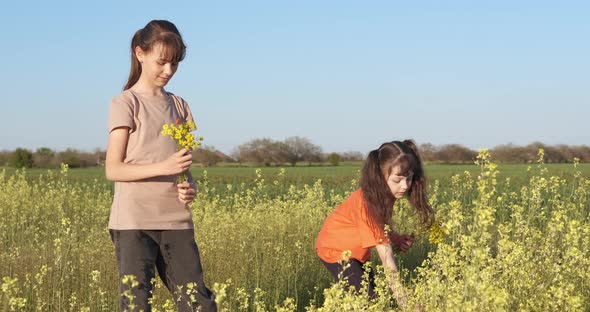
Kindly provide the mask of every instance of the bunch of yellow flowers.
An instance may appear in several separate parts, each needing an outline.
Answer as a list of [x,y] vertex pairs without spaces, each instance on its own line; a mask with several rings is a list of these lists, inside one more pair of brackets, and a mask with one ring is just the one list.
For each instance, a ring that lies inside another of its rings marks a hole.
[[443,242],[445,234],[445,230],[440,221],[435,221],[432,225],[429,231],[429,241],[431,244],[435,244],[437,245]]
[[[193,120],[182,123],[177,118],[174,124],[164,124],[162,128],[161,134],[163,135],[172,137],[177,142],[179,151],[183,148],[191,150],[198,146],[202,144],[203,137],[201,136],[197,139],[191,132],[196,131],[196,126]],[[186,172],[182,172],[177,178],[177,183],[188,181],[188,176]]]
[[179,149],[185,148],[189,149],[193,149],[196,147],[201,145],[201,141],[204,140],[202,136],[197,139],[191,132],[196,131],[196,126],[194,121],[190,120],[182,124],[178,118],[174,124],[165,124],[163,125],[161,134],[169,136],[176,140],[179,146]]

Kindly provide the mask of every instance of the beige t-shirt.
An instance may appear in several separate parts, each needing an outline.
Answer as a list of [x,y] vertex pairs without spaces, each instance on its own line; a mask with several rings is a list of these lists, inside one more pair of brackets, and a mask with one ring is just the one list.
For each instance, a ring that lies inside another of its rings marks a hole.
[[[150,164],[163,161],[178,150],[176,141],[172,138],[161,134],[162,125],[173,123],[178,119],[183,122],[193,119],[188,104],[181,98],[170,93],[164,98],[145,95],[129,90],[125,90],[119,95],[113,98],[110,106],[108,123],[109,133],[114,129],[120,127],[129,127],[129,136],[124,163],[133,164]],[[114,196],[109,219],[109,228],[120,230],[133,229],[156,230],[179,229],[193,229],[193,224],[191,214],[187,206],[178,200],[178,193],[176,185],[176,176],[160,176],[132,182],[115,182]]]

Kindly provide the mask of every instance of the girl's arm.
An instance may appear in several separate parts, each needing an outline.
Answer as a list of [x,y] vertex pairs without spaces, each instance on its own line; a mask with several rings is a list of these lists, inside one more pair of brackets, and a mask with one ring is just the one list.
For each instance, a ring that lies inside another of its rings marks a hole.
[[404,288],[401,282],[399,272],[393,258],[393,252],[392,248],[390,244],[386,244],[382,245],[377,245],[376,248],[384,268],[391,272],[390,286],[398,304],[401,307],[405,307],[407,300],[407,296]]
[[115,129],[110,132],[109,137],[105,164],[106,178],[111,181],[117,181],[126,182],[135,181],[158,176],[163,176],[179,174],[189,168],[192,163],[192,157],[191,153],[187,153],[188,150],[184,149],[171,155],[168,159],[158,163],[141,165],[133,164],[127,164],[123,162],[126,154],[126,150],[129,136],[129,131],[127,127],[121,127]]
[[383,266],[387,269],[391,271],[392,273],[397,274],[398,270],[393,258],[393,250],[390,244],[383,244],[381,245],[377,245],[376,248],[380,258]]

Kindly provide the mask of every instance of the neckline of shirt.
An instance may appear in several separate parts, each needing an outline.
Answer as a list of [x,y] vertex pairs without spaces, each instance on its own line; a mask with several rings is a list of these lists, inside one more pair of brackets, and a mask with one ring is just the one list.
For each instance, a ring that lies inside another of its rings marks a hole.
[[169,92],[165,91],[165,95],[166,96],[162,97],[151,95],[149,95],[134,91],[132,89],[128,89],[129,92],[138,98],[139,98],[144,101],[151,102],[164,102],[167,104],[164,106],[171,106],[169,105],[173,102],[172,96]]

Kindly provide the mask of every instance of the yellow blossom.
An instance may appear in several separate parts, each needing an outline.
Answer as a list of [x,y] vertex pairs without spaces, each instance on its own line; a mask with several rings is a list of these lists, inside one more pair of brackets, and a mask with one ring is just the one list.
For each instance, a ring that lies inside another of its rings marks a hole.
[[429,242],[433,244],[439,244],[443,241],[444,231],[444,230],[440,222],[434,222],[430,229],[429,236]]
[[342,261],[347,262],[348,262],[350,258],[352,255],[352,254],[351,250],[346,250],[344,251],[343,251],[341,256],[342,260]]
[[[194,121],[190,120],[182,124],[178,118],[175,123],[167,124],[163,124],[161,134],[165,136],[169,136],[173,138],[176,142],[179,150],[184,148],[189,149],[193,149],[201,145],[202,135],[197,142],[197,140],[195,140],[195,136],[191,133],[196,130],[196,126]],[[182,173],[177,180],[180,182],[187,181],[188,179],[186,173]]]

